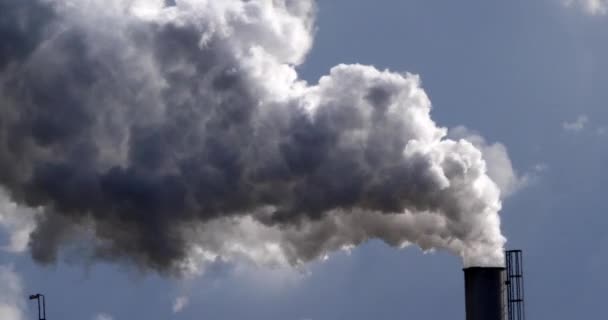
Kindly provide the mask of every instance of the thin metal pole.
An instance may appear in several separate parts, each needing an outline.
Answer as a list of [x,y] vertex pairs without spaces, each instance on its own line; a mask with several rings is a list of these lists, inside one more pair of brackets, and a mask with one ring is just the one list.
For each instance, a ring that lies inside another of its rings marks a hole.
[[40,295],[42,296],[43,304],[43,309],[42,307],[43,313],[42,320],[46,320],[46,312],[45,301],[45,297],[44,295]]

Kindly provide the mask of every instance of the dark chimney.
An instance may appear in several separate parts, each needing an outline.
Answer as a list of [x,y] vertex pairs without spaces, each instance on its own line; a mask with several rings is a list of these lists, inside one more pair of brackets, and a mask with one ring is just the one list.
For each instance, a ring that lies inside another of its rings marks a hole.
[[504,281],[503,277],[504,273],[504,268],[494,267],[471,267],[464,269],[465,279],[466,320],[504,320],[504,302],[503,289]]

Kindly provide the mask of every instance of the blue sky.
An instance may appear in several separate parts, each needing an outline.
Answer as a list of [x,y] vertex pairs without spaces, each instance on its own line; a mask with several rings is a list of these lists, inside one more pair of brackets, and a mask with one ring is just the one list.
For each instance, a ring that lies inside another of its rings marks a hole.
[[[604,300],[608,287],[605,271],[608,267],[606,204],[603,191],[608,179],[605,166],[608,155],[604,146],[608,137],[608,41],[608,19],[601,1],[575,1],[568,5],[558,0],[518,1],[406,1],[320,0],[314,45],[304,64],[297,69],[301,77],[313,84],[332,67],[341,63],[360,63],[394,71],[420,74],[424,88],[433,103],[432,117],[439,125],[449,128],[464,126],[479,133],[490,143],[499,142],[507,147],[509,156],[519,175],[527,178],[525,185],[503,202],[502,223],[508,247],[524,249],[527,315],[529,319],[590,319],[602,317]],[[39,266],[26,254],[0,253],[0,274],[21,278],[21,285],[11,291],[23,295],[23,302],[8,296],[4,299],[25,311],[27,320],[35,317],[35,305],[25,300],[27,293],[42,292],[48,296],[48,319],[61,319],[110,319],[274,319],[294,320],[353,319],[415,319],[464,318],[464,308],[462,264],[459,258],[443,252],[425,254],[415,247],[398,250],[372,240],[348,253],[335,253],[326,260],[310,263],[296,270],[286,268],[270,269],[249,264],[215,264],[198,277],[183,279],[168,278],[109,263],[84,264],[78,257],[67,256],[54,266]],[[188,301],[178,313],[172,310],[178,297]]]

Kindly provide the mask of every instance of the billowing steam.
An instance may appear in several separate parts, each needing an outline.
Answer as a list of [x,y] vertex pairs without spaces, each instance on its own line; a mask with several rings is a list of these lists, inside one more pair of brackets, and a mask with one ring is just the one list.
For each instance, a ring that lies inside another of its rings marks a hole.
[[470,141],[446,139],[447,130],[436,125],[430,117],[431,105],[416,75],[392,73],[361,65],[338,65],[312,86],[299,79],[295,67],[303,61],[313,42],[315,3],[311,0],[82,0],[9,0],[0,2],[0,182],[14,202],[40,211],[28,244],[35,260],[44,263],[55,261],[58,249],[89,232],[91,258],[125,261],[147,269],[163,272],[195,271],[201,261],[245,256],[259,262],[299,264],[377,237],[393,246],[417,245],[424,249],[444,249],[463,256],[466,265],[501,265],[504,240],[499,227],[500,191],[488,176],[481,152]]

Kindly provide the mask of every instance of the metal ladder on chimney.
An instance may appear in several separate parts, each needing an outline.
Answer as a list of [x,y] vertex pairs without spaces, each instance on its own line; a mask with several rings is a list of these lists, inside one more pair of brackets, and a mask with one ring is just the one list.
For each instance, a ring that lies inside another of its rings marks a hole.
[[507,250],[505,255],[506,269],[506,275],[505,284],[506,290],[507,320],[525,320],[524,294],[523,271],[523,256],[521,250]]

